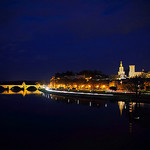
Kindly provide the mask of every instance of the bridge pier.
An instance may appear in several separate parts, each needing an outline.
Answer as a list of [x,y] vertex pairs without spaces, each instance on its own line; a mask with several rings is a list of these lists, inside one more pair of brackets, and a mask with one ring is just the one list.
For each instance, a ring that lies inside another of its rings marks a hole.
[[12,88],[9,86],[7,86],[8,91]]

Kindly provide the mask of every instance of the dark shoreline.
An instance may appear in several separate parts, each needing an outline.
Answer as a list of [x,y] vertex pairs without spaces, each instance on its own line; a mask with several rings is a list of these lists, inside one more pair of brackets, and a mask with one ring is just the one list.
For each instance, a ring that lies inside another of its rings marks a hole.
[[103,99],[107,100],[110,99],[108,100],[121,101],[119,100],[124,101],[130,101],[139,102],[150,103],[150,95],[141,95],[140,97],[136,97],[136,95],[135,94],[117,93],[109,93],[114,95],[113,96],[99,95],[86,95],[86,92],[85,95],[76,94],[68,93],[61,93],[61,90],[59,93],[55,92],[48,91],[44,89],[40,89],[38,90],[44,93],[56,95],[62,96],[73,97],[89,98],[94,99]]

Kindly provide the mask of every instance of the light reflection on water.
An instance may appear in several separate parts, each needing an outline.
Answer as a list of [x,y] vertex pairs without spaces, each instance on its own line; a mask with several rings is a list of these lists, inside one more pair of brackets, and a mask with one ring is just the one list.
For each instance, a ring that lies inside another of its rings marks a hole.
[[[150,107],[149,103],[135,102],[130,100],[122,101],[111,100],[107,99],[103,100],[86,98],[69,97],[59,96],[42,93],[38,91],[33,93],[32,92],[24,94],[20,93],[17,95],[13,93],[4,93],[0,95],[0,115],[1,123],[0,125],[1,141],[0,147],[6,147],[13,149],[28,149],[28,145],[36,149],[96,149],[122,149],[123,146],[125,150],[126,149],[136,149],[140,148],[144,149],[148,144],[150,132]],[[12,146],[9,147],[8,142]]]
[[38,95],[42,93],[38,90],[32,91],[30,91],[25,89],[23,90],[22,90],[15,92],[11,90],[5,90],[2,92],[0,94],[7,95],[12,95],[14,94],[17,95],[15,94],[19,95],[23,95],[23,96],[31,94],[37,94]]
[[[132,134],[132,125],[133,121],[137,122],[137,123],[141,121],[141,124],[142,123],[142,124],[147,126],[147,124],[148,123],[150,125],[150,118],[149,120],[150,114],[150,103],[144,103],[139,101],[135,102],[131,100],[121,101],[115,100],[117,101],[112,101],[118,104],[118,107],[120,111],[120,116],[122,116],[124,111],[124,115],[127,116],[128,116],[129,122],[129,133]],[[59,102],[70,104],[74,103],[75,104],[86,105],[90,107],[95,107],[99,108],[100,107],[108,107],[109,110],[109,105],[111,105],[113,104],[109,102],[111,101],[105,99],[105,100],[83,98],[69,97],[55,95],[49,94],[41,93],[41,95],[49,99]],[[145,113],[145,108],[146,110],[148,109],[147,113],[148,113],[147,115],[143,116],[143,113]],[[146,121],[148,122],[145,124],[143,124],[142,122],[145,122]],[[145,116],[149,115],[148,116],[148,117]],[[150,128],[150,126],[148,127]]]

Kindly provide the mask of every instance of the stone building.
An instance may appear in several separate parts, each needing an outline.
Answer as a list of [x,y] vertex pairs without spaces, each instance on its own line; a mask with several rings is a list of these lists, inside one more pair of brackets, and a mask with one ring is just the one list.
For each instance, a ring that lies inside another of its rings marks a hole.
[[119,77],[119,79],[126,79],[125,74],[124,68],[122,64],[122,61],[120,61],[120,65],[118,73]]

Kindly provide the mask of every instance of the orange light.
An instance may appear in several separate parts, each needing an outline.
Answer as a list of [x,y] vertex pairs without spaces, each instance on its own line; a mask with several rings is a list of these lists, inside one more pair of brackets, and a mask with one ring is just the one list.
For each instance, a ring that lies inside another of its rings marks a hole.
[[75,89],[77,86],[78,85],[74,85]]

